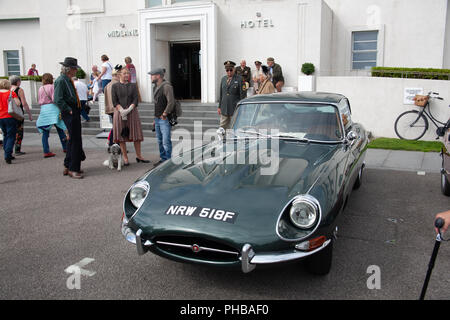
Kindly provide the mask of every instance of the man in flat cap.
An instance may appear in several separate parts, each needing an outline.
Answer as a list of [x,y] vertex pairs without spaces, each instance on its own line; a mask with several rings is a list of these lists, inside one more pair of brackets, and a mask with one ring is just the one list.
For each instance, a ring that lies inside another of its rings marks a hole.
[[54,102],[61,111],[61,116],[67,128],[69,133],[66,156],[64,162],[64,169],[63,174],[69,176],[74,179],[83,179],[83,172],[81,169],[81,162],[85,160],[85,155],[82,146],[82,131],[80,115],[81,115],[81,103],[72,78],[75,77],[77,71],[80,67],[78,65],[77,59],[70,57],[66,57],[64,62],[60,62],[61,66],[61,74],[54,83]]
[[168,81],[164,79],[165,69],[161,68],[152,69],[148,74],[151,76],[151,80],[154,85],[153,92],[153,96],[155,107],[155,128],[160,154],[160,160],[157,164],[161,163],[171,158],[172,153],[171,130],[171,126],[167,116],[175,110],[175,99],[172,85]]
[[237,75],[235,72],[235,63],[231,61],[227,61],[224,63],[225,67],[226,75],[222,78],[221,83],[218,113],[220,116],[220,127],[227,129],[230,127],[231,119],[233,115],[238,102],[246,97],[246,92],[243,88],[244,83],[241,76]]
[[278,92],[281,92],[284,85],[284,79],[281,66],[275,63],[275,61],[273,57],[269,57],[268,59],[267,57],[267,64],[269,68],[269,71],[272,77],[272,82]]

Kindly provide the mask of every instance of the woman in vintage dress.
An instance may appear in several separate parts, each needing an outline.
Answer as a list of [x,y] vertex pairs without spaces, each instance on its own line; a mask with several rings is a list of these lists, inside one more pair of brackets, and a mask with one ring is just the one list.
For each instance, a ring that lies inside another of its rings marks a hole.
[[130,72],[126,67],[119,72],[119,77],[120,81],[112,86],[112,99],[114,108],[113,129],[114,143],[120,144],[125,166],[129,165],[128,156],[126,146],[126,142],[133,142],[136,152],[136,162],[149,163],[150,161],[144,159],[141,153],[141,143],[143,140],[143,133],[139,113],[137,109],[138,105],[138,92],[136,84],[130,82]]
[[257,91],[257,94],[269,94],[277,92],[271,80],[270,81],[269,69],[266,65],[261,66],[262,72],[260,76],[260,83],[259,87]]

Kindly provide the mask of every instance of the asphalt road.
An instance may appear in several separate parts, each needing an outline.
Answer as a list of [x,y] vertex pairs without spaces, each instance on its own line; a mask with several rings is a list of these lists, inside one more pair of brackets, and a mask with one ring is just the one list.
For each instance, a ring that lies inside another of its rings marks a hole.
[[[248,275],[240,272],[172,262],[151,254],[139,257],[134,246],[124,240],[120,231],[122,197],[134,180],[153,166],[134,162],[122,172],[110,171],[101,164],[107,157],[105,152],[89,150],[83,168],[86,172],[85,179],[76,181],[62,175],[63,154],[59,151],[56,158],[43,160],[40,147],[27,147],[27,153],[10,166],[0,160],[0,299],[258,299],[418,299],[435,239],[433,223],[435,213],[450,209],[450,199],[440,193],[439,174],[418,175],[414,172],[366,169],[362,187],[353,193],[341,219],[339,237],[334,247],[333,266],[330,274],[324,277],[310,276],[301,263],[257,269]],[[450,242],[442,244],[427,294],[427,299],[450,299]],[[70,275],[64,270],[86,258],[94,259],[83,268],[93,273],[81,276],[80,289],[68,289],[67,284]],[[368,272],[369,266],[378,266],[381,273],[381,289],[368,289],[367,280],[373,274]]]

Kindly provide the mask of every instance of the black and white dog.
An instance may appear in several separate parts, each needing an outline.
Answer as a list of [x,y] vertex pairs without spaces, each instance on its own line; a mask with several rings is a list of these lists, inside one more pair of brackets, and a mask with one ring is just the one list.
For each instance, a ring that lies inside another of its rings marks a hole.
[[123,160],[121,150],[119,145],[117,144],[113,144],[110,148],[109,164],[109,168],[112,169],[117,168],[118,171],[122,171],[121,170],[123,164]]

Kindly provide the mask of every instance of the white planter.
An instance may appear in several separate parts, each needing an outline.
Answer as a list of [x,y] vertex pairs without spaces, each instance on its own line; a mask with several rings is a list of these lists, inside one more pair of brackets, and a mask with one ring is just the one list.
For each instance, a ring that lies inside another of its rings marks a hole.
[[303,75],[305,76],[298,76],[298,91],[315,91],[316,89],[316,77],[312,75],[306,76],[308,75]]

